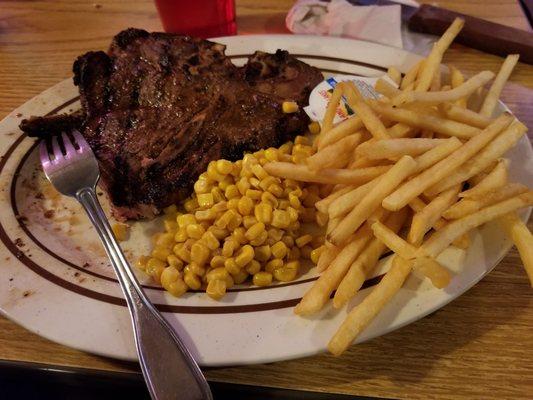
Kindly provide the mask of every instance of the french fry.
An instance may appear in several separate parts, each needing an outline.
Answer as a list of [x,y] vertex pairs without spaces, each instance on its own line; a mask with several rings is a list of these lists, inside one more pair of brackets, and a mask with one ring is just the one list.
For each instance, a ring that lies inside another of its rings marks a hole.
[[457,238],[469,231],[485,223],[509,213],[525,207],[533,205],[533,190],[484,208],[474,213],[459,219],[455,220],[436,232],[419,248],[418,253],[420,257],[427,256],[435,258]]
[[505,84],[509,78],[519,59],[519,54],[513,54],[507,56],[491,87],[488,92],[482,105],[479,113],[486,117],[491,117],[496,106],[501,93]]
[[409,203],[409,201],[421,194],[430,187],[446,177],[475,154],[496,136],[501,130],[506,128],[511,122],[513,118],[509,115],[504,114],[496,119],[493,123],[479,134],[469,140],[458,149],[445,158],[401,186],[383,200],[383,207],[391,211],[395,211],[400,209]]
[[[427,205],[417,211],[413,216],[410,229],[407,237],[408,242],[416,245],[420,244],[425,234],[441,220],[441,217],[444,211],[448,208],[456,201],[460,187],[458,184],[457,187],[448,190],[442,193],[434,199]],[[441,227],[446,223],[442,220],[440,223]],[[412,201],[408,204],[411,206]]]
[[447,139],[432,139],[410,138],[401,138],[397,139],[388,139],[362,143],[355,151],[357,156],[365,157],[369,159],[383,159],[400,157],[405,155],[416,156],[434,148],[443,143]]
[[[374,237],[352,264],[336,290],[333,300],[333,306],[338,309],[345,305],[360,289],[368,275],[375,267],[380,257],[386,249],[385,243]],[[396,232],[400,230],[406,219],[407,213],[403,210],[389,216],[386,222],[387,227]]]
[[396,67],[392,66],[390,67],[389,67],[387,71],[387,75],[398,85],[399,85],[402,79],[402,75],[401,73]]
[[328,350],[335,355],[341,355],[348,347],[371,322],[399,290],[403,285],[411,270],[411,261],[404,260],[395,255],[390,269],[364,300],[351,311],[328,344]]
[[513,241],[520,255],[523,264],[530,281],[532,288],[533,286],[533,236],[524,222],[514,212],[505,215],[499,218],[498,221],[503,227],[507,234]]
[[390,99],[398,95],[401,91],[395,87],[390,83],[384,79],[383,78],[379,78],[376,82],[375,87],[374,87],[377,92]]
[[[449,67],[450,71],[450,77],[451,87],[454,88],[458,87],[464,83],[464,77],[462,73],[456,68],[454,66],[450,65]],[[467,107],[467,98],[461,98],[463,99],[458,99],[455,103],[456,105],[460,107],[465,108]]]
[[327,246],[327,244],[325,249],[320,256],[317,265],[317,271],[320,272],[327,270],[331,263],[335,258],[337,256],[341,249],[335,246]]
[[374,222],[371,227],[373,233],[375,237],[384,243],[388,248],[401,257],[405,259],[414,259],[417,253],[417,248],[403,239],[388,228],[383,224],[379,222]]
[[331,203],[328,209],[328,211],[330,218],[334,218],[344,216],[362,200],[364,196],[378,184],[383,177],[378,177],[373,180],[365,184],[351,190],[352,191],[347,192],[340,196]]
[[416,91],[412,92],[402,92],[390,101],[393,106],[399,106],[405,103],[419,102],[422,103],[430,103],[434,104],[439,103],[455,101],[468,96],[475,92],[478,88],[482,87],[487,83],[494,78],[494,74],[490,71],[483,71],[474,76],[462,84],[462,85],[448,91],[420,92]]
[[349,162],[352,156],[352,153],[356,146],[361,142],[362,138],[361,134],[357,133],[348,136],[330,145],[323,148],[313,155],[306,159],[306,162],[310,170],[318,170],[326,168],[342,168]]
[[390,137],[388,134],[387,129],[383,123],[374,112],[371,107],[366,104],[363,100],[358,100],[351,103],[349,99],[349,104],[351,108],[355,111],[357,115],[362,121],[367,130],[372,134],[372,136],[378,139],[386,139]]
[[325,134],[332,129],[335,115],[341,99],[343,94],[343,87],[341,84],[337,84],[334,89],[325,111],[321,132],[321,134]]
[[412,66],[410,70],[406,73],[401,82],[400,87],[401,90],[405,90],[409,85],[413,85],[416,79],[420,69],[424,61],[425,60],[420,60]]
[[425,129],[448,136],[454,136],[459,138],[468,139],[482,131],[478,128],[447,119],[431,115],[423,114],[412,110],[401,108],[395,108],[387,104],[381,103],[375,100],[368,100],[368,103],[373,110],[385,117],[391,120],[403,123],[416,128]]
[[443,55],[454,39],[459,33],[464,25],[464,20],[457,17],[433,47],[432,51],[426,59],[424,64],[424,68],[419,72],[419,77],[416,83],[415,92],[424,92],[429,89],[434,75],[440,67]]
[[473,199],[463,199],[455,204],[443,213],[443,217],[449,220],[452,219],[457,219],[477,211],[485,207],[502,201],[509,198],[514,197],[520,194],[527,192],[528,188],[522,184],[516,183],[509,183],[498,190],[488,193],[481,198]]
[[438,146],[432,149],[417,157],[415,160],[417,163],[417,167],[415,173],[420,172],[430,167],[443,159],[456,150],[462,146],[462,142],[455,137],[451,137]]
[[330,263],[329,267],[323,272],[319,278],[305,294],[300,302],[294,309],[294,313],[300,315],[311,315],[321,310],[329,299],[331,294],[337,287],[352,263],[361,252],[372,237],[372,233],[368,224],[365,224],[355,233],[350,241],[337,255]]
[[391,138],[404,138],[411,137],[415,134],[417,130],[414,128],[402,123],[397,123],[386,130]]
[[460,193],[458,197],[470,198],[474,199],[479,198],[490,192],[502,187],[507,183],[508,177],[508,167],[509,163],[508,159],[500,159],[494,169],[480,180],[476,185],[467,190]]
[[317,140],[318,144],[317,146],[319,150],[320,150],[329,145],[332,144],[345,137],[355,133],[363,127],[363,123],[359,117],[353,117],[345,120],[341,122],[332,128],[327,132],[323,132],[318,136]]
[[361,200],[356,206],[338,225],[329,236],[329,240],[336,245],[343,243],[352,233],[356,231],[359,227],[380,205],[384,198],[392,192],[404,180],[415,170],[417,163],[409,156],[404,156],[391,168],[384,174],[380,180],[379,185],[374,186]]
[[493,140],[488,144],[478,153],[463,165],[444,179],[428,189],[425,193],[429,195],[434,195],[456,184],[467,180],[481,172],[487,168],[496,160],[504,155],[509,149],[515,145],[518,141],[527,131],[527,126],[517,121],[515,121]]
[[434,286],[440,289],[444,288],[449,285],[451,278],[450,272],[435,260],[433,258],[425,257],[420,258],[416,258],[413,263],[412,268],[413,272],[418,275],[429,278]]
[[366,183],[371,180],[389,170],[391,166],[380,166],[358,169],[326,169],[319,171],[312,171],[306,165],[300,164],[295,164],[284,162],[271,162],[264,165],[264,169],[270,174],[276,176],[288,179],[292,179],[298,181],[322,183],[331,184],[341,184],[354,185]]
[[441,90],[441,74],[439,70],[437,70],[433,76],[433,78],[431,82],[430,89],[428,89],[432,92],[436,92],[440,90]]
[[328,209],[330,205],[334,200],[338,198],[344,194],[349,192],[355,188],[354,186],[345,186],[345,187],[338,189],[340,190],[333,191],[330,195],[323,199],[315,203],[315,208],[319,211],[323,213],[328,213]]
[[463,108],[457,105],[449,103],[444,103],[441,108],[445,115],[449,118],[455,121],[459,122],[482,129],[486,128],[493,120],[480,114],[466,108]]
[[452,243],[452,245],[458,248],[463,249],[467,249],[470,245],[471,242],[469,237],[468,232],[464,234],[455,239]]

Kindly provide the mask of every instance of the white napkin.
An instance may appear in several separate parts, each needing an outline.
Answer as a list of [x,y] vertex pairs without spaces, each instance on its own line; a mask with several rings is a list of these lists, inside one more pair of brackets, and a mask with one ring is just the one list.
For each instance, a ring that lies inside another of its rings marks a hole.
[[[364,6],[353,5],[345,0],[332,0],[328,2],[316,0],[298,0],[289,12],[286,18],[286,26],[291,32],[301,34],[312,34],[348,37],[375,42],[420,53],[426,53],[430,46],[431,40],[426,36],[414,35],[406,29],[402,29],[400,5]],[[418,3],[412,0],[397,0],[395,1],[417,7]]]

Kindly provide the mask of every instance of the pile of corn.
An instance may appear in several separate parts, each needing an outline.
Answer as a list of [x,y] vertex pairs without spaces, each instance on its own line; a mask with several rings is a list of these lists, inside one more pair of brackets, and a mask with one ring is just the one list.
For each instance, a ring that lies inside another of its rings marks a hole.
[[318,220],[321,225],[325,225],[324,216],[317,214],[313,204],[327,195],[330,188],[320,185],[299,183],[293,180],[269,176],[263,168],[266,163],[272,161],[290,161],[301,164],[314,152],[307,137],[298,136],[293,143],[289,142],[277,149],[272,148],[245,155],[243,159],[235,162],[224,160],[213,161],[195,183],[193,195],[179,207],[171,206],[165,210],[165,233],[157,233],[154,237],[154,246],[151,256],[142,256],[137,265],[174,296],[180,296],[189,290],[205,290],[211,298],[218,300],[235,284],[240,284],[251,278],[254,285],[263,286],[271,284],[273,280],[284,282],[294,280],[298,275],[302,259],[311,259],[315,264],[323,248],[324,238],[321,234],[311,235],[305,227],[305,223]]

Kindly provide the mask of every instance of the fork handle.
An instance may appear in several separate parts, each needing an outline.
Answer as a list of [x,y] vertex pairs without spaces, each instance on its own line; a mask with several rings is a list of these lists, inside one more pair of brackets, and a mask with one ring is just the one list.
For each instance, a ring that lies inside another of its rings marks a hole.
[[183,399],[187,400],[212,399],[209,387],[201,371],[193,358],[174,331],[146,297],[114,236],[93,188],[84,188],[77,192],[76,197],[84,208],[95,228],[110,259],[119,281],[130,311],[135,337],[135,341],[142,372],[152,399],[162,400],[171,399]]

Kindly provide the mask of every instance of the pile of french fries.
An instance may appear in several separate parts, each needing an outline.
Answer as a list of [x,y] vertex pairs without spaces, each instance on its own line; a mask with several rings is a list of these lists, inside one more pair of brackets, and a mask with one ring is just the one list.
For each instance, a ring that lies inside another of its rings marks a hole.
[[[429,278],[435,287],[444,288],[450,283],[450,273],[435,258],[450,245],[466,249],[469,245],[469,231],[497,218],[518,249],[533,286],[533,238],[527,227],[516,214],[517,210],[533,205],[533,192],[524,185],[508,182],[508,160],[502,157],[527,131],[527,127],[508,113],[493,117],[500,94],[518,60],[517,54],[508,56],[497,75],[489,71],[484,71],[466,80],[457,68],[450,67],[446,80],[441,75],[441,63],[444,53],[465,24],[458,18],[435,44],[429,56],[418,63],[402,77],[396,68],[389,68],[389,77],[398,84],[398,88],[380,78],[374,88],[383,96],[377,100],[362,97],[353,82],[341,82],[335,88],[327,108],[320,133],[314,139],[315,153],[302,164],[279,162],[268,163],[263,167],[272,175],[296,180],[336,185],[329,196],[317,202],[318,215],[328,217],[325,248],[316,264],[321,275],[294,310],[297,315],[307,316],[319,312],[332,299],[334,309],[343,307],[360,289],[375,267],[381,255],[390,250],[394,252],[391,267],[363,301],[352,309],[328,345],[330,352],[338,356],[350,345],[402,286],[410,272]],[[335,125],[333,121],[336,110],[343,98],[355,112],[354,116]],[[478,95],[491,83],[480,109],[468,108],[469,96]]]

